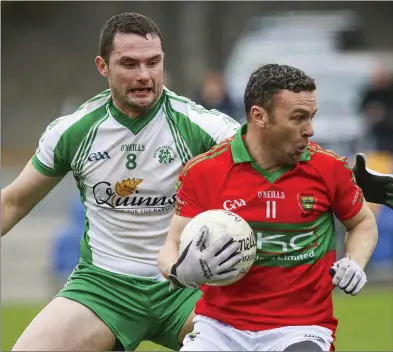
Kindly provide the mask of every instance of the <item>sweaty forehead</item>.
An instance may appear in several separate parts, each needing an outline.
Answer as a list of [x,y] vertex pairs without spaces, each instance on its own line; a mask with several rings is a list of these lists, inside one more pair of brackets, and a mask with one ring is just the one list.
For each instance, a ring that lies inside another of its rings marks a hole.
[[119,57],[124,56],[128,56],[138,60],[144,60],[159,54],[162,54],[161,42],[159,37],[149,34],[148,33],[146,37],[141,35],[133,34],[121,33],[117,33],[114,38],[112,55]]
[[302,91],[298,93],[293,92],[288,90],[280,90],[276,95],[276,104],[282,107],[290,110],[301,109],[309,110],[311,111],[316,110],[317,106],[317,100],[316,96],[315,91]]

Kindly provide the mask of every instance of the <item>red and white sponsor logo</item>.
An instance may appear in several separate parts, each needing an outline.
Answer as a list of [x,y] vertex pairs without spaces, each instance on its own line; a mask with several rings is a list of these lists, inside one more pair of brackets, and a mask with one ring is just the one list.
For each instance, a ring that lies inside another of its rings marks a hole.
[[183,206],[189,205],[188,204],[188,203],[180,198],[179,197],[178,195],[177,198],[177,203]]

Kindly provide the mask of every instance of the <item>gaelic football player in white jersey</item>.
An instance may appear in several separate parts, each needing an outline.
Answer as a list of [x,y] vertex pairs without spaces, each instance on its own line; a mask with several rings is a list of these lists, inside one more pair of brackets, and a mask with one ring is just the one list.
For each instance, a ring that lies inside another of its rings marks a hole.
[[[1,191],[2,236],[9,231],[35,207],[61,180],[69,172],[73,172],[85,209],[85,230],[81,245],[81,257],[80,262],[61,291],[30,324],[12,349],[36,351],[40,350],[91,351],[118,349],[134,350],[142,340],[150,340],[172,349],[178,349],[186,333],[191,332],[194,306],[200,295],[200,291],[187,288],[169,291],[169,283],[160,276],[156,263],[158,251],[164,243],[175,206],[175,183],[184,165],[187,161],[233,135],[239,126],[233,119],[214,110],[209,111],[163,87],[163,71],[164,55],[161,31],[151,19],[135,13],[125,13],[113,17],[104,25],[100,40],[100,55],[95,59],[99,73],[108,79],[109,89],[89,100],[74,113],[57,119],[50,124],[42,136],[35,154],[15,181]],[[386,175],[375,179],[363,178],[385,195]],[[236,245],[229,245],[221,252],[230,257],[237,249]],[[217,244],[217,252],[223,246]]]

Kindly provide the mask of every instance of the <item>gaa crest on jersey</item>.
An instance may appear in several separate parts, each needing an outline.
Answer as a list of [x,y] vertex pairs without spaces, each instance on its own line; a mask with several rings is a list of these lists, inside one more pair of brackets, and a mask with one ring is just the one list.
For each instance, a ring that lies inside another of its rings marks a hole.
[[174,151],[172,147],[168,145],[165,145],[158,148],[154,151],[153,158],[157,160],[160,164],[169,164],[173,161],[174,161],[177,156],[176,152]]
[[311,214],[315,210],[316,202],[317,200],[315,196],[308,194],[302,194],[298,193],[298,202],[301,209],[304,214]]

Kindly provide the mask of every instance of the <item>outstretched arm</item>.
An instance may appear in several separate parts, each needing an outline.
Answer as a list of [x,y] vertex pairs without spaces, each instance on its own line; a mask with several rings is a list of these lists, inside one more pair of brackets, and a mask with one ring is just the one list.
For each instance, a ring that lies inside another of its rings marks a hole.
[[342,222],[347,231],[345,242],[345,248],[346,256],[334,263],[330,271],[331,275],[333,276],[332,283],[348,294],[355,295],[363,288],[367,281],[367,278],[364,270],[376,246],[378,238],[378,231],[375,218],[372,212],[365,202],[358,214],[352,218]]
[[356,162],[353,171],[358,185],[362,190],[365,198],[367,202],[375,203],[384,205],[389,207],[393,210],[393,174],[382,174],[375,171],[366,167],[366,159],[365,155],[360,153],[356,155]]
[[60,182],[63,177],[51,177],[45,176],[35,170],[30,160],[25,168],[13,183],[1,190],[1,236],[5,235],[10,230],[21,220]]

